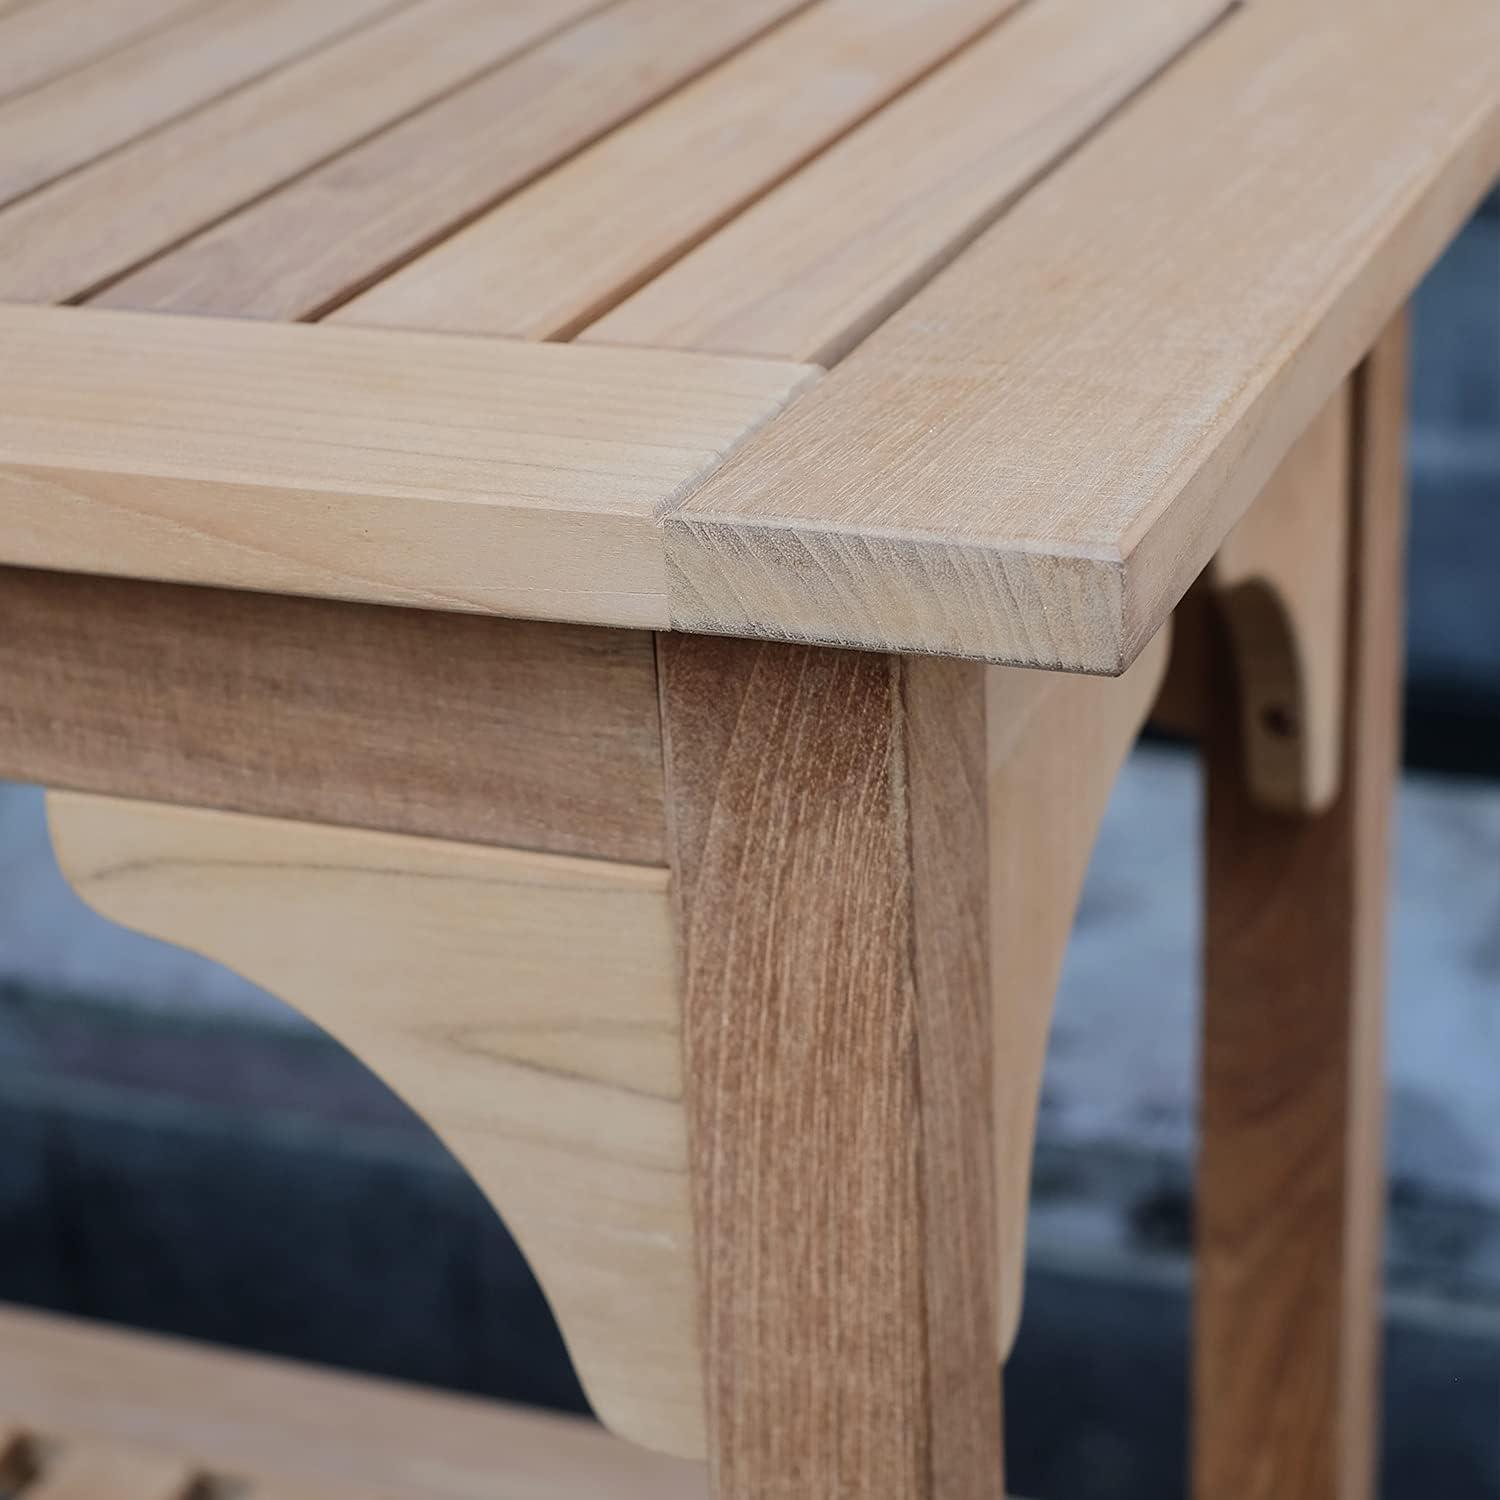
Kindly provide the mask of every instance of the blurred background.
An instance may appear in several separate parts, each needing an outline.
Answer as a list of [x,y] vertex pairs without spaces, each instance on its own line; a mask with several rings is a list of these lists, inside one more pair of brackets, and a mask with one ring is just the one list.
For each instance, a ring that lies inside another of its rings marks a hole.
[[[73,899],[53,865],[36,788],[0,787],[0,1299],[532,1403],[586,1410],[547,1308],[502,1226],[425,1128],[352,1059],[278,1002],[212,965],[112,928]],[[1500,1500],[1500,197],[1494,197],[1430,276],[1416,300],[1406,777],[1401,790],[1390,990],[1385,1499]],[[1118,788],[1088,882],[1057,1011],[1041,1118],[1025,1321],[1007,1396],[1011,1488],[1071,1500],[1183,1496],[1197,1037],[1198,774],[1191,752],[1154,742],[1137,751]]]

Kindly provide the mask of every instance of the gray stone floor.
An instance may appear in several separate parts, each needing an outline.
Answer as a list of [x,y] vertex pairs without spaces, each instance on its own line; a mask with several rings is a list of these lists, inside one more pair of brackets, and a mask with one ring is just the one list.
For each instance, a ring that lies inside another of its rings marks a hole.
[[[1191,1150],[1195,1103],[1197,906],[1196,832],[1200,815],[1199,777],[1189,756],[1149,748],[1135,755],[1110,809],[1067,961],[1048,1071],[1046,1133],[1053,1141],[1120,1141],[1185,1155]],[[1500,1207],[1500,786],[1408,775],[1400,792],[1390,961],[1389,1072],[1393,1101],[1391,1170],[1444,1192],[1465,1194]]]
[[[1181,1225],[1154,1226],[1171,1241],[1187,1234],[1186,1204],[1196,1112],[1200,778],[1191,755],[1149,746],[1134,755],[1112,801],[1086,888],[1059,998],[1044,1093],[1036,1213],[1038,1242],[1057,1253],[1141,1244],[1143,1208],[1181,1200]],[[1500,784],[1407,774],[1399,795],[1392,916],[1388,1018],[1389,1166],[1393,1197],[1389,1271],[1396,1289],[1476,1298],[1500,1309]]]

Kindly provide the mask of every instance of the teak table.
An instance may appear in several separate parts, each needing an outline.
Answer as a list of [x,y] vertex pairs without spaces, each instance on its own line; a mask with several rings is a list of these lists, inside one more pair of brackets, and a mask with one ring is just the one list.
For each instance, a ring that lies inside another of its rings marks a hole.
[[106,916],[226,962],[326,1026],[428,1120],[510,1224],[548,1295],[592,1402],[617,1434],[707,1466],[717,1498],[957,1500],[1000,1493],[1000,1366],[1017,1325],[1033,1123],[1053,991],[1092,837],[1118,766],[1147,714],[1200,736],[1208,763],[1206,1017],[1193,1434],[1196,1493],[1219,1500],[1371,1494],[1379,1246],[1382,909],[1400,664],[1402,304],[1500,170],[1500,2],[1445,0],[437,0],[0,0],[0,774],[46,783],[58,857],[78,891]]

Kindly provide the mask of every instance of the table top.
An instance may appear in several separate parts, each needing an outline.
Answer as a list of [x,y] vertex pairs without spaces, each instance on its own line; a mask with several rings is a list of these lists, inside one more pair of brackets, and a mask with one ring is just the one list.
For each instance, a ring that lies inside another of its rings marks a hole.
[[1317,409],[1343,379],[1500,171],[1500,4],[1485,0],[1248,0],[656,0],[114,0],[0,0],[0,562],[453,610],[955,654],[1073,670],[1120,672],[1151,637]]

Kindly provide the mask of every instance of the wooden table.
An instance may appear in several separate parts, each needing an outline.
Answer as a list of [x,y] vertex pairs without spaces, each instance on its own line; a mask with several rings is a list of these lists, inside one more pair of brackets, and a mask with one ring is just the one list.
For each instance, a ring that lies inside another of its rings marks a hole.
[[716,1497],[981,1497],[1001,1484],[999,1367],[1017,1326],[1032,1128],[1056,975],[1093,836],[1118,765],[1149,711],[1200,736],[1209,772],[1206,995],[1194,1414],[1196,1489],[1215,1500],[1369,1495],[1372,1484],[1379,1244],[1382,908],[1399,679],[1404,300],[1500,170],[1500,6],[1493,0],[1028,0],[0,0],[0,774],[46,783],[57,852],[78,891],[108,917],[225,961],[325,1025],[426,1117],[507,1220],[541,1280],[600,1416],[638,1444],[707,1462]]

